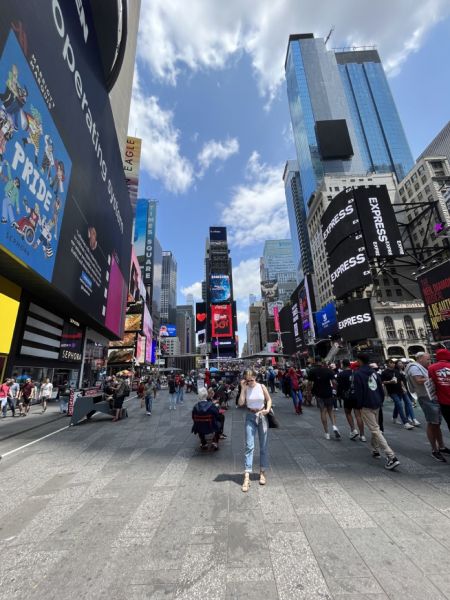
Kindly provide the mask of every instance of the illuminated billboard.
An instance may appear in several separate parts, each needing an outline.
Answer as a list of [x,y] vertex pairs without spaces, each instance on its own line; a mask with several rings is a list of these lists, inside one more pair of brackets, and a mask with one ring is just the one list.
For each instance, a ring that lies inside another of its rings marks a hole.
[[223,305],[211,305],[211,312],[212,337],[233,337],[233,325],[232,308],[231,304],[225,304]]
[[210,279],[210,299],[212,304],[219,304],[230,301],[231,296],[231,290],[230,279],[229,275],[211,274]]
[[447,261],[418,277],[418,281],[433,334],[434,339],[438,341],[450,339],[450,261]]
[[128,189],[131,206],[132,206],[133,214],[135,214],[138,192],[139,177],[142,140],[136,137],[128,136],[123,154],[123,165],[127,187]]
[[170,324],[160,325],[160,337],[175,337],[177,336],[177,332],[176,325]]

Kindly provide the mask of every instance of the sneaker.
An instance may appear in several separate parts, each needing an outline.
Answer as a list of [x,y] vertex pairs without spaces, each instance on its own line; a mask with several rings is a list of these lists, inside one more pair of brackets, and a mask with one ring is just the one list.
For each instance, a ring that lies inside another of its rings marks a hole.
[[173,410],[176,410],[176,406],[175,407],[174,405]]
[[434,459],[440,462],[446,463],[447,461],[441,453],[440,451],[432,451],[432,453],[431,454]]
[[413,422],[414,426],[420,426],[421,424],[417,419],[413,419]]
[[7,219],[6,218],[2,218],[1,221],[2,224],[6,224],[7,223]]
[[400,423],[399,422],[397,418],[394,419],[393,417],[392,422],[392,423],[396,425]]
[[366,442],[366,437],[363,435],[360,436],[360,441],[362,442]]
[[410,430],[414,429],[414,425],[412,425],[412,424],[408,422],[404,424],[404,428],[408,430]]
[[325,433],[325,439],[330,440],[331,438],[329,433]]
[[449,454],[450,456],[450,449],[446,447],[442,447],[444,448],[439,448],[439,452],[442,454]]
[[211,448],[214,452],[215,451],[219,450],[219,447],[217,443],[211,443]]
[[381,455],[379,451],[373,450],[372,453],[372,457],[376,459],[380,459],[381,457]]
[[393,470],[394,469],[398,466],[400,465],[400,461],[395,456],[389,459],[386,459],[385,468],[385,469],[389,470]]
[[172,410],[172,406],[169,406],[169,410]]
[[350,434],[350,438],[351,440],[355,440],[358,436],[359,434],[357,430],[353,430]]
[[151,415],[152,413],[149,411],[146,412],[147,415]]
[[341,439],[341,435],[338,429],[337,428],[333,428],[333,431],[335,438],[340,440]]

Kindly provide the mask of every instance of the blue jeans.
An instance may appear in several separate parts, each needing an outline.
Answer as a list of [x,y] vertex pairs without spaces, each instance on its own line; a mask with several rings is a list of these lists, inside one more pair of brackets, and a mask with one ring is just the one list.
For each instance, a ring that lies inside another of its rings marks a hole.
[[147,412],[151,412],[152,410],[152,404],[153,400],[151,395],[146,395],[145,398],[145,407]]
[[176,401],[178,405],[184,401],[184,387],[178,387],[177,390],[177,399]]
[[[399,395],[395,395],[400,399],[399,402],[401,406],[402,399],[404,404],[406,417],[408,419],[413,420],[415,419],[415,415],[412,403],[410,398],[408,394],[406,393]],[[398,408],[396,400],[393,397],[393,395],[391,395],[394,401],[395,405],[393,413],[393,418],[396,419],[399,413],[401,420],[405,423]]]
[[297,411],[300,406],[301,408],[302,400],[302,395],[300,390],[294,391],[296,390],[291,390],[291,395],[294,405],[295,410]]
[[175,393],[169,393],[169,408],[175,408],[177,396]]
[[257,417],[255,413],[248,412],[246,416],[245,425],[245,439],[246,443],[245,452],[245,472],[252,472],[254,450],[256,433],[258,431],[259,444],[260,448],[260,469],[265,471],[268,467],[268,425],[267,418],[263,416]]

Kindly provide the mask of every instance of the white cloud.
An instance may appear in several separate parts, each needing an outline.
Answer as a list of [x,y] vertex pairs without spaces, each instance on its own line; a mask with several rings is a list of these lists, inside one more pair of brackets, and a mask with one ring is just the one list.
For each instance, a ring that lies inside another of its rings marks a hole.
[[175,85],[180,70],[186,68],[192,71],[223,68],[232,55],[245,50],[250,56],[261,93],[270,98],[274,97],[284,76],[283,68],[288,37],[291,33],[312,32],[318,37],[325,37],[331,24],[335,24],[335,31],[328,46],[377,44],[387,70],[394,75],[411,53],[420,49],[427,34],[435,24],[450,14],[450,3],[446,0],[423,0],[419,3],[408,0],[380,0],[376,2],[357,0],[321,0],[319,11],[316,0],[285,0],[277,3],[272,0],[229,0],[225,2],[216,2],[172,0],[142,0],[138,53],[158,78]]
[[260,281],[259,258],[251,258],[240,262],[239,264],[233,267],[233,288],[234,298],[248,304],[248,298],[250,294],[260,295]]
[[237,315],[238,327],[242,329],[243,328],[245,328],[248,322],[249,314],[248,316],[248,311],[241,310],[237,310]]
[[192,184],[194,180],[194,172],[192,164],[186,157],[182,156],[179,141],[180,133],[176,128],[173,122],[173,112],[163,109],[159,104],[159,99],[154,96],[145,96],[139,80],[139,76],[136,68],[133,85],[133,94],[130,115],[129,131],[143,139],[141,161],[142,167],[146,169],[153,178],[161,180],[167,190],[176,193],[185,192]]
[[199,281],[188,286],[181,288],[181,291],[184,296],[188,296],[186,295],[191,294],[194,296],[194,299],[201,299],[202,297],[202,283]]
[[201,177],[214,161],[226,161],[231,156],[239,151],[239,141],[235,138],[229,138],[224,141],[208,140],[203,146],[197,157],[200,167],[199,177]]
[[246,173],[248,184],[237,186],[233,191],[230,203],[222,210],[221,221],[228,229],[229,241],[239,247],[250,246],[268,239],[276,239],[290,237],[285,196],[282,178],[283,165],[268,166],[262,163],[257,152],[253,152],[247,164]]

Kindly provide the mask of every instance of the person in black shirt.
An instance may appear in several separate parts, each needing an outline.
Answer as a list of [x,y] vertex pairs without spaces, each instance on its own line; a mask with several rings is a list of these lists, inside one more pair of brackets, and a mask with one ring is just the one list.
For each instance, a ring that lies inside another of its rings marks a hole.
[[328,418],[331,422],[335,439],[341,439],[340,433],[336,425],[336,418],[333,409],[333,390],[336,386],[335,376],[333,372],[322,364],[322,358],[317,358],[315,366],[308,372],[308,380],[312,385],[311,393],[315,396],[317,404],[320,410],[321,419],[325,434],[325,438],[329,441],[330,437],[328,429]]
[[[362,420],[360,411],[357,406],[352,383],[353,377],[353,370],[352,370],[349,359],[344,359],[342,363],[343,369],[337,376],[337,396],[343,400],[344,404],[344,409],[347,421],[350,427],[350,439],[355,440],[359,437],[361,441],[365,442],[366,440],[364,433],[364,424]],[[355,422],[352,414],[354,413],[358,429],[355,428]]]
[[176,384],[175,380],[173,376],[170,376],[168,380],[169,402],[169,410],[176,410],[176,400],[177,396],[176,391]]
[[413,429],[414,425],[408,422],[408,419],[406,418],[403,406],[403,395],[404,393],[402,379],[402,374],[395,367],[395,361],[392,359],[388,359],[387,364],[387,368],[381,373],[381,379],[385,386],[387,393],[392,399],[395,405],[395,409],[400,417],[405,429]]

